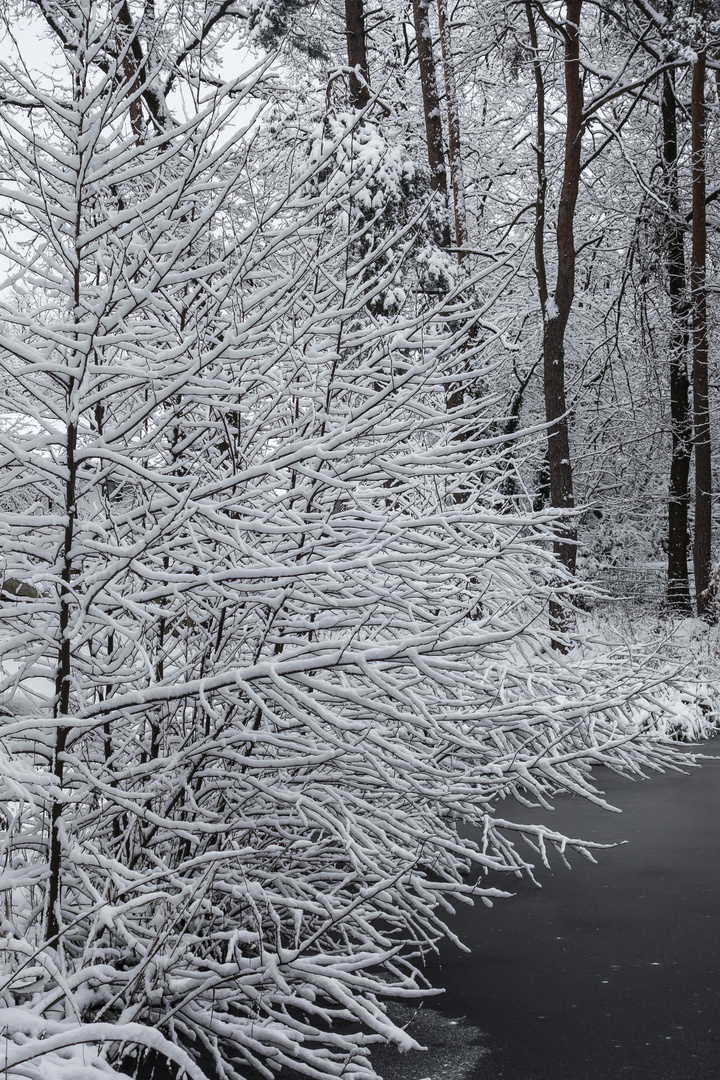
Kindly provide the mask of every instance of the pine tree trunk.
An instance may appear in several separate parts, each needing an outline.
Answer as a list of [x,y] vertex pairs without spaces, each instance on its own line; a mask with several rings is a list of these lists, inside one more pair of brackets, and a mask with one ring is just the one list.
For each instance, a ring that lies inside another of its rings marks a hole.
[[706,54],[701,50],[693,67],[692,82],[692,255],[691,279],[693,344],[693,396],[695,463],[695,522],[693,550],[697,614],[704,617],[710,612],[710,600],[707,594],[710,578],[712,527],[712,487],[709,415],[706,280],[706,256],[707,240],[706,217],[706,159],[704,86],[706,69]]
[[462,160],[459,109],[457,90],[455,79],[449,20],[446,0],[437,0],[445,85],[448,120],[448,135],[449,157],[454,209],[456,242],[459,262],[463,259],[463,249],[467,247],[468,238],[463,169]]
[[689,396],[690,390],[686,359],[688,343],[688,307],[684,241],[684,225],[680,217],[677,160],[678,155],[676,98],[673,73],[664,74],[662,105],[663,139],[663,163],[665,176],[666,224],[666,254],[671,322],[669,345],[672,443],[668,511],[668,573],[667,604],[672,609],[686,613],[691,610],[688,570],[688,532],[689,476],[692,447],[692,421]]
[[[345,0],[345,11],[348,65],[354,71],[350,74],[349,83],[351,100],[354,107],[361,108],[369,101],[369,92],[368,88],[369,74],[367,59],[363,0]],[[357,70],[362,77],[358,77]]]
[[[447,173],[443,140],[442,122],[434,56],[429,11],[430,0],[413,0],[413,12],[423,104],[431,188],[442,197],[447,208]],[[448,248],[451,244],[449,225],[445,225],[443,239],[443,244]]]
[[[569,431],[566,408],[564,362],[565,332],[574,296],[575,273],[574,218],[579,186],[583,99],[583,93],[579,64],[579,26],[583,0],[568,0],[566,22],[564,27],[567,122],[563,179],[558,212],[557,229],[558,266],[554,304],[548,304],[548,315],[544,323],[543,351],[544,361],[544,391],[548,439],[551,503],[556,509],[571,510],[574,506],[573,482],[569,446]],[[570,573],[574,575],[576,567],[576,529],[569,521],[561,530],[555,544],[555,554]]]

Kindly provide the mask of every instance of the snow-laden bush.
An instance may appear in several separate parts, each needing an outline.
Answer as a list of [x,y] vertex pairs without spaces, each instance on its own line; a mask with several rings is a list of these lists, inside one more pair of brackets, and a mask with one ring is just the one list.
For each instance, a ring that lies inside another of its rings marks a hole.
[[[128,69],[112,8],[80,0],[64,4],[65,76],[51,93],[5,67],[27,109],[5,103],[0,115],[6,278],[0,299],[0,548],[5,576],[27,586],[2,591],[0,790],[3,829],[2,1006],[6,1077],[96,1077],[153,1049],[196,1078],[214,1061],[218,1076],[268,1075],[287,1065],[309,1077],[371,1078],[368,1040],[415,1044],[384,1015],[383,998],[422,992],[417,958],[446,932],[442,919],[454,901],[499,895],[481,882],[484,870],[530,870],[513,837],[588,853],[590,845],[495,816],[499,798],[544,802],[560,788],[595,798],[589,770],[597,761],[632,772],[669,761],[671,751],[649,736],[639,741],[633,701],[645,680],[624,658],[570,662],[548,645],[544,613],[558,574],[547,551],[547,524],[497,510],[504,439],[481,438],[477,411],[448,408],[448,388],[458,385],[460,327],[482,317],[450,294],[420,318],[407,302],[392,320],[372,316],[372,300],[393,282],[373,246],[362,259],[348,206],[354,174],[338,167],[333,141],[308,168],[306,156],[273,157],[249,106],[263,70],[213,92],[183,123],[139,131],[127,107],[142,75]],[[393,234],[394,251],[415,243],[412,217]],[[459,819],[484,830],[480,846],[457,836]],[[476,343],[472,379],[493,377],[483,352]],[[473,287],[492,296],[492,270]]]

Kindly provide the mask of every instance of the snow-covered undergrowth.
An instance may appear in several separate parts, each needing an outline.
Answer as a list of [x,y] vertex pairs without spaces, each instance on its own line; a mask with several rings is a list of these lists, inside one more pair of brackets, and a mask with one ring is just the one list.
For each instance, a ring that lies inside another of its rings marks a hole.
[[[3,593],[0,647],[2,883],[0,990],[6,1078],[82,1080],[136,1065],[153,1049],[191,1076],[271,1076],[285,1065],[308,1077],[371,1080],[370,1042],[414,1043],[385,1013],[383,1000],[424,991],[418,958],[447,932],[443,921],[454,903],[503,895],[483,882],[484,871],[528,872],[549,846],[590,855],[592,846],[532,823],[532,807],[568,790],[595,800],[591,769],[598,762],[632,774],[673,764],[673,746],[642,722],[658,681],[654,664],[621,650],[556,652],[545,627],[548,603],[561,585],[549,552],[550,521],[510,506],[502,494],[506,450],[485,393],[502,354],[504,258],[445,296],[415,295],[390,317],[380,300],[416,246],[423,208],[417,204],[370,244],[368,205],[355,206],[356,180],[338,146],[351,134],[329,124],[328,142],[304,156],[300,130],[285,156],[257,121],[234,122],[265,78],[262,68],[211,95],[184,124],[151,124],[139,137],[127,111],[139,74],[126,66],[113,14],[91,0],[62,8],[70,48],[55,95],[38,90],[22,69],[4,74],[36,107],[33,117],[7,103],[0,112],[0,152],[6,183],[5,259],[16,267],[0,293],[0,413],[0,553],[5,573],[27,587]],[[525,826],[497,814],[510,795],[529,808]],[[458,821],[483,830],[479,846],[458,836]]]
[[581,616],[577,627],[575,651],[589,658],[596,652],[601,665],[609,655],[617,654],[656,672],[657,686],[636,701],[637,721],[640,727],[685,742],[694,742],[715,736],[720,724],[720,626],[701,619],[678,616],[668,612],[654,613],[637,605],[620,603],[601,607]]

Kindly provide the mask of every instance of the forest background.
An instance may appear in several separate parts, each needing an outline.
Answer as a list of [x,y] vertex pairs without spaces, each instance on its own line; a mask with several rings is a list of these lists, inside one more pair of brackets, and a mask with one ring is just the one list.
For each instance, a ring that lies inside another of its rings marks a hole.
[[[711,395],[714,385],[719,20],[712,4],[587,3],[299,3],[295,0],[141,3],[86,0],[8,0],[0,65],[0,558],[2,562],[0,801],[2,812],[2,1023],[6,1076],[73,1079],[142,1072],[163,1059],[192,1078],[296,1074],[371,1080],[373,1041],[415,1044],[386,1014],[387,999],[427,993],[421,958],[450,932],[443,919],[457,902],[506,896],[486,875],[529,873],[551,848],[591,855],[592,846],[518,818],[564,791],[605,803],[592,782],[595,763],[634,775],[678,763],[671,736],[699,737],[713,728],[715,687],[665,640],[678,620],[697,637],[715,617]],[[619,565],[667,567],[662,620],[628,644],[599,633],[591,582],[600,569]],[[481,830],[463,840],[457,822]]]

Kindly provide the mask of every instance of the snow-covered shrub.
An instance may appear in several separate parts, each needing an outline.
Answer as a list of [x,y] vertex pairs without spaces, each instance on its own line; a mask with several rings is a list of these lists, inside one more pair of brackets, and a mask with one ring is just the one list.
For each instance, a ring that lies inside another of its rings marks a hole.
[[[417,958],[445,932],[443,917],[454,901],[499,895],[481,882],[483,870],[530,870],[512,837],[589,852],[587,844],[495,816],[499,798],[544,802],[561,788],[594,798],[589,769],[598,760],[630,772],[668,760],[671,752],[649,737],[639,743],[632,701],[644,679],[623,660],[570,664],[548,646],[543,616],[557,572],[547,551],[547,524],[497,510],[503,439],[483,439],[447,401],[456,383],[460,323],[477,319],[450,293],[420,317],[409,302],[380,322],[371,307],[394,273],[373,245],[355,259],[365,228],[342,211],[348,188],[363,176],[337,166],[338,139],[315,160],[257,156],[258,128],[246,106],[262,71],[217,89],[183,122],[138,133],[127,108],[138,72],[127,73],[113,12],[93,0],[65,4],[65,76],[49,94],[21,71],[9,72],[31,110],[5,103],[0,116],[5,232],[3,259],[13,266],[0,295],[0,506],[0,553],[5,569],[38,593],[2,597],[0,791],[3,872],[1,1022],[7,1036],[6,1077],[97,1076],[154,1050],[198,1078],[201,1059],[227,1078],[290,1067],[309,1077],[370,1078],[368,1040],[413,1041],[385,1017],[382,999],[422,992]],[[458,838],[458,819],[483,828],[482,846]],[[398,222],[392,245],[411,244],[413,221]],[[473,379],[493,374],[476,343]]]

